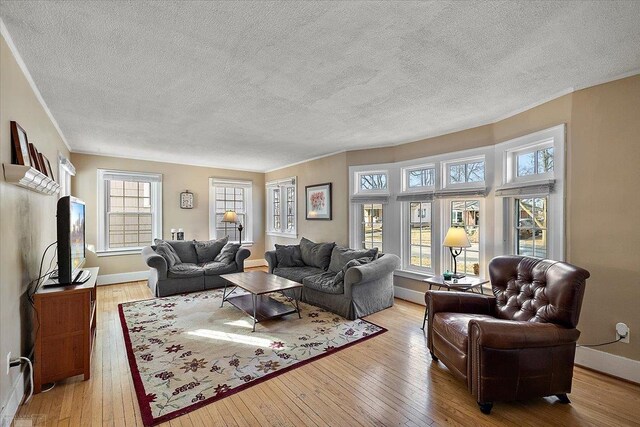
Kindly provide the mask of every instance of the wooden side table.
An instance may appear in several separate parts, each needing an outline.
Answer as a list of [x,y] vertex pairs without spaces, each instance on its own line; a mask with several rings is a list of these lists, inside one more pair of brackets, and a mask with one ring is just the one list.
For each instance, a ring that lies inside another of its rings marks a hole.
[[[481,294],[484,294],[483,285],[490,282],[490,280],[466,277],[458,279],[454,284],[454,279],[445,281],[443,276],[439,275],[424,280],[429,286],[429,290],[432,290],[433,286],[437,286],[439,288],[445,288],[449,291],[453,290],[454,291],[463,292],[476,289],[479,289]],[[428,313],[428,307],[425,307],[425,313],[422,328],[424,330]]]

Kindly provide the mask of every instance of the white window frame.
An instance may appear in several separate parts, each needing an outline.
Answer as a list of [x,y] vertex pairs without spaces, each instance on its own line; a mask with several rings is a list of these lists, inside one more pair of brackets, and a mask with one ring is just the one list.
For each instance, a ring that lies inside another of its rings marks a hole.
[[414,202],[431,203],[431,254],[431,267],[416,266],[411,264],[411,257],[410,214],[410,205],[412,202],[402,202],[401,209],[403,220],[401,224],[401,228],[404,235],[402,239],[402,264],[404,270],[421,274],[433,275],[437,268],[435,268],[440,259],[439,252],[434,246],[434,240],[440,241],[435,237],[440,235],[434,226],[435,223],[434,218],[439,218],[440,216],[437,211],[437,200],[428,200],[420,201],[416,200]]
[[[390,194],[391,181],[391,177],[388,170],[382,169],[375,170],[367,170],[359,171],[355,172],[354,178],[355,188],[354,195],[386,195]],[[368,189],[363,189],[360,184],[361,182],[361,176],[366,175],[372,175],[381,174],[386,176],[387,188],[374,190]]]
[[[442,175],[442,188],[447,189],[483,188],[487,186],[487,162],[485,156],[474,156],[476,157],[461,158],[443,162],[441,171]],[[484,180],[476,182],[452,183],[450,181],[450,170],[452,166],[466,165],[472,163],[478,163],[481,162],[484,164]]]
[[533,174],[522,176],[517,176],[518,164],[517,166],[518,156],[531,153],[536,157],[538,151],[548,148],[554,148],[554,169],[555,171],[555,161],[556,157],[553,137],[544,139],[520,148],[508,150],[505,153],[505,157],[506,165],[505,170],[506,172],[505,183],[522,183],[553,179],[554,177],[554,171],[551,171],[544,173],[537,173],[537,169]]
[[[297,239],[297,200],[298,195],[297,188],[297,177],[293,176],[287,178],[268,182],[266,183],[267,215],[267,235],[280,237]],[[287,193],[288,189],[293,189],[294,193],[293,206],[294,211],[293,216],[294,226],[292,230],[288,230],[286,226],[287,220]],[[280,192],[280,228],[276,230],[273,226],[274,212],[273,206],[274,202],[273,193],[277,188]]]
[[[242,187],[244,190],[246,218],[246,222],[241,225],[243,225],[242,238],[242,246],[252,246],[254,242],[253,239],[253,198],[252,196],[253,182],[249,180],[238,180],[218,178],[209,178],[209,239],[214,240],[225,236],[216,236],[216,189],[218,186],[229,187]],[[237,240],[231,242],[238,243]]]
[[[440,205],[442,213],[441,227],[443,239],[451,225],[451,204],[456,201],[460,202],[472,200],[479,200],[480,221],[479,226],[480,231],[479,250],[479,261],[480,271],[478,276],[462,271],[457,272],[472,277],[484,277],[483,270],[483,265],[485,268],[490,258],[488,255],[490,248],[488,243],[490,240],[487,235],[491,236],[493,232],[487,217],[486,211],[490,203],[487,202],[487,197],[466,196],[460,197],[442,199]],[[451,254],[449,248],[443,247],[441,241],[440,242],[442,260],[441,267],[441,271],[449,270],[453,272],[453,266]]]
[[128,177],[134,176],[142,180],[147,177],[151,183],[152,228],[152,240],[158,238],[162,238],[162,174],[141,172],[124,171],[101,169],[97,169],[97,225],[98,225],[96,254],[100,257],[105,256],[125,255],[139,253],[143,247],[133,247],[107,248],[107,209],[108,203],[107,199],[108,195],[106,185],[105,175],[121,175],[124,181]]
[[62,154],[58,152],[58,180],[60,185],[59,198],[71,195],[71,177],[75,175],[75,168],[71,162]]
[[[438,169],[434,163],[422,165],[417,166],[405,167],[401,169],[402,179],[402,193],[418,193],[433,192],[437,187],[439,182],[439,178]],[[410,172],[421,170],[425,170],[426,169],[432,169],[434,172],[434,185],[430,186],[424,186],[412,188],[409,185],[409,176]]]

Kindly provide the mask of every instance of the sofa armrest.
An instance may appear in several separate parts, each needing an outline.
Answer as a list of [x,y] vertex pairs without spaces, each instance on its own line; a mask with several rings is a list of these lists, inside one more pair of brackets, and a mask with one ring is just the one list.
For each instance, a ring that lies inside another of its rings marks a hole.
[[167,278],[168,267],[165,258],[155,252],[154,248],[147,246],[142,249],[141,253],[145,262],[149,267],[157,270],[158,279],[162,280]]
[[425,295],[425,301],[430,315],[440,312],[446,312],[489,315],[494,315],[496,303],[495,297],[469,293],[446,291],[427,291]]
[[244,271],[244,262],[251,254],[250,250],[246,248],[241,248],[237,251],[235,259],[239,273]]
[[393,273],[400,265],[400,261],[399,257],[393,254],[385,254],[385,255],[365,265],[351,267],[346,271],[344,280],[345,284],[345,287],[357,284],[369,282],[380,278],[387,275],[393,275]]
[[274,269],[277,267],[277,263],[276,252],[274,249],[273,251],[269,251],[265,252],[265,260],[267,261],[268,265],[268,272],[272,274]]
[[472,343],[477,346],[498,349],[519,349],[541,347],[550,347],[577,342],[581,332],[574,328],[566,328],[562,326],[550,323],[542,323],[515,321],[496,319],[474,319],[469,322],[469,332]]

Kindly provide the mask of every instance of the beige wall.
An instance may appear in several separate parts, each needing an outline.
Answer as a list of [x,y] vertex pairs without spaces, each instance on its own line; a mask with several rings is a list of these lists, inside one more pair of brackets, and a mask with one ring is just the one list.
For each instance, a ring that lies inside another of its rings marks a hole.
[[[266,182],[283,178],[297,176],[297,225],[298,237],[294,239],[270,236],[266,237],[265,246],[267,250],[274,250],[274,244],[296,244],[302,236],[315,241],[334,241],[341,245],[348,245],[348,194],[347,190],[348,184],[348,169],[346,161],[347,153],[341,153],[336,155],[330,156],[267,173],[265,177]],[[320,184],[332,182],[332,220],[306,220],[306,204],[305,186]]]
[[[637,307],[640,296],[640,227],[636,226],[640,202],[640,74],[566,95],[496,123],[397,146],[347,152],[345,169],[354,165],[395,162],[495,144],[563,123],[567,124],[566,211],[566,260],[589,270],[592,276],[588,282],[579,327],[582,331],[581,342],[595,343],[615,339],[615,322],[625,322],[631,327],[631,344],[615,344],[597,349],[640,361],[640,339],[634,338],[634,331],[640,330],[640,311]],[[334,217],[341,226],[331,230],[325,239],[320,233],[317,240],[348,241],[348,204],[334,206]],[[334,175],[342,172],[327,169],[323,159],[301,164],[290,169],[310,175]],[[346,176],[340,185],[334,185],[334,199],[348,200],[348,182]],[[419,291],[426,290],[421,282],[397,277],[396,285]],[[268,174],[268,179],[288,175],[279,171]],[[301,231],[301,236],[313,231],[312,224]]]
[[[253,181],[253,246],[249,247],[252,253],[250,259],[262,259],[264,254],[264,211],[265,201],[264,174],[157,162],[118,158],[74,153],[70,158],[76,169],[76,175],[72,181],[72,194],[86,202],[87,207],[86,230],[86,240],[88,244],[97,245],[97,214],[96,207],[97,169],[102,168],[129,171],[163,173],[162,194],[163,207],[162,212],[164,238],[169,239],[171,235],[170,230],[174,228],[184,228],[185,239],[209,240],[209,177],[249,180]],[[87,266],[99,266],[101,275],[140,271],[148,269],[140,254],[98,257],[90,252],[87,258]],[[194,193],[195,205],[193,209],[180,209],[179,204],[179,193],[188,190]]]
[[[0,180],[0,356],[3,371],[7,353],[11,352],[13,356],[28,356],[33,346],[33,314],[25,293],[29,282],[37,277],[41,256],[46,246],[56,240],[56,196],[37,193],[6,183],[3,174]],[[17,121],[25,130],[29,139],[51,162],[57,178],[57,159],[58,151],[69,157],[69,152],[24,76],[4,39],[0,36],[0,159],[2,163],[11,163],[10,121]],[[3,409],[19,376],[17,369],[12,369],[10,376],[0,371],[0,404]]]

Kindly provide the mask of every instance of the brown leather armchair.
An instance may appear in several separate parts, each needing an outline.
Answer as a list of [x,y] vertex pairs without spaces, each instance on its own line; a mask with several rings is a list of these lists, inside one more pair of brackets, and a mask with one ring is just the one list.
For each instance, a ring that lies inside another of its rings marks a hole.
[[579,317],[586,279],[590,276],[588,271],[566,263],[521,256],[499,256],[490,261],[489,268],[493,297],[461,292],[428,291],[425,297],[428,309],[428,346],[434,361],[441,360],[455,375],[466,382],[469,390],[476,399],[483,413],[489,414],[494,401],[515,400],[554,395],[563,403],[570,403],[567,395],[571,389],[576,342],[580,334],[576,327]]

